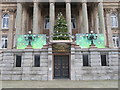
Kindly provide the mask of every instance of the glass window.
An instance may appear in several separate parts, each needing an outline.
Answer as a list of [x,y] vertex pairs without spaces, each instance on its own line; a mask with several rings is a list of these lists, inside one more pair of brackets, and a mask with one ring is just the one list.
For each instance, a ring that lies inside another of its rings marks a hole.
[[2,49],[7,48],[7,43],[8,39],[7,36],[2,36],[1,42],[2,40],[1,44],[1,48],[4,48]]
[[34,58],[34,66],[36,67],[40,67],[40,55],[35,55]]
[[16,67],[21,67],[21,62],[22,56],[20,55],[16,55]]
[[75,17],[72,16],[71,21],[72,26],[71,24],[73,30],[74,29],[76,28],[76,22]]
[[117,14],[112,14],[111,17],[111,21],[113,29],[114,27],[118,27],[118,19]]
[[108,62],[107,55],[101,55],[101,66],[108,66]]
[[83,54],[83,66],[90,66],[90,62],[89,59],[88,54]]
[[45,17],[45,20],[44,29],[49,29],[49,17],[47,17],[49,16]]
[[2,23],[2,28],[4,29],[8,29],[9,20],[9,16],[10,15],[6,14],[4,16],[3,14]]
[[113,46],[117,48],[118,47],[120,47],[120,40],[118,36],[114,36],[112,37],[113,41]]

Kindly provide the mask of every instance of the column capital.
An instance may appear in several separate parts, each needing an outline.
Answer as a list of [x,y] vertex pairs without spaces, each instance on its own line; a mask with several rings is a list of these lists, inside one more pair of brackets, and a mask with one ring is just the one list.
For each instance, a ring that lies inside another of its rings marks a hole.
[[21,5],[25,2],[22,2],[18,1],[17,4],[21,4]]
[[38,0],[33,0],[34,3],[38,3],[40,1]]
[[118,12],[119,14],[120,12],[120,8],[116,8],[116,9]]
[[103,3],[103,0],[98,0],[99,3]]
[[66,3],[71,3],[71,0],[65,0]]
[[87,0],[82,0],[82,3],[87,3]]
[[112,12],[112,8],[104,8],[105,13],[107,14],[111,14]]
[[50,3],[55,3],[56,0],[49,0]]
[[112,11],[112,13],[118,14],[120,11],[120,9],[118,8],[113,8]]

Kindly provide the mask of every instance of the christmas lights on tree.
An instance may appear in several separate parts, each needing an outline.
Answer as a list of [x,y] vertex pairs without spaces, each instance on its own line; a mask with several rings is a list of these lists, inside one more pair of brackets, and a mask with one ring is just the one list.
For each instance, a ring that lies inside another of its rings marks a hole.
[[53,40],[69,40],[69,36],[68,31],[67,24],[65,19],[61,12],[60,12],[57,17],[56,23],[54,27],[54,29]]

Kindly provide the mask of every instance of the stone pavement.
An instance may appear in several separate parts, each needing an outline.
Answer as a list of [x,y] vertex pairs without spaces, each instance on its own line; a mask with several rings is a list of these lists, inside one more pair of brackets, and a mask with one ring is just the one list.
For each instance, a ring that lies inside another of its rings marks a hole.
[[2,88],[118,88],[118,81],[116,80],[112,80],[114,81],[110,80],[96,81],[78,81],[64,80],[54,80],[50,81],[2,81]]

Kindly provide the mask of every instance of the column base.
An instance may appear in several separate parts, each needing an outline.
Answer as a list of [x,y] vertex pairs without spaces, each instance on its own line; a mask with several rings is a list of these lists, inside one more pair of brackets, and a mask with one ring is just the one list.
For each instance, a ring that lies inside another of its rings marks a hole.
[[93,44],[92,45],[91,43],[90,48],[98,48]]
[[29,45],[24,49],[32,49],[32,47],[33,46]]

